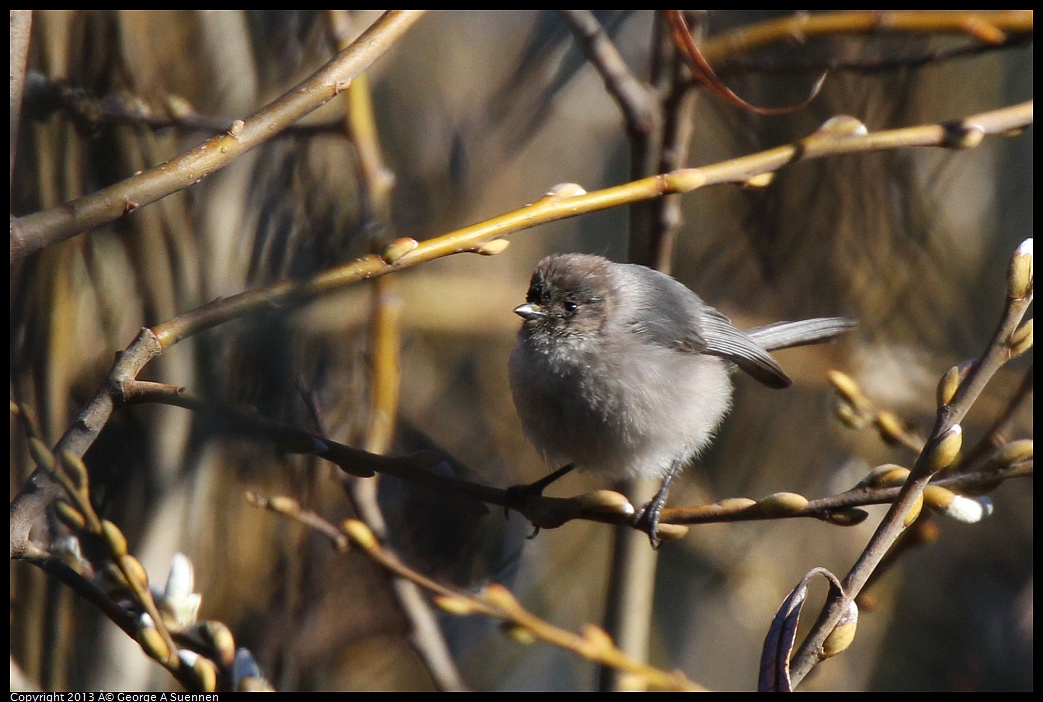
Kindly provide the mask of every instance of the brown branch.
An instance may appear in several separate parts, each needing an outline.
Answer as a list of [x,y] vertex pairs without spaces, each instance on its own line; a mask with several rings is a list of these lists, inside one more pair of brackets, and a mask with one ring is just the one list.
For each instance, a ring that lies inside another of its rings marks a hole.
[[[795,58],[763,60],[740,57],[726,60],[715,70],[720,77],[727,77],[738,75],[759,74],[768,75],[830,72],[869,75],[899,70],[906,70],[995,51],[1000,48],[1016,48],[1029,44],[1032,35],[1015,35],[1001,47],[971,43],[964,46],[941,48],[893,58],[870,59],[846,57],[807,58],[799,57]],[[691,79],[690,84],[694,86],[698,83]]]
[[[662,521],[674,524],[700,524],[774,519],[815,518],[831,523],[846,526],[859,524],[868,515],[852,513],[853,509],[866,506],[893,503],[902,490],[900,486],[889,487],[870,484],[862,484],[837,495],[809,500],[793,493],[779,493],[756,500],[740,497],[721,500],[714,504],[666,509],[662,513]],[[961,474],[933,481],[932,485],[948,488],[955,493],[975,493],[984,489],[990,489],[1000,482],[1012,479],[1033,476],[1032,463],[1022,461],[1012,465],[998,466],[994,469]]]
[[[215,667],[208,663],[194,664],[181,654],[170,627],[181,623],[173,616],[168,624],[148,583],[149,579],[142,564],[129,553],[127,539],[117,525],[100,517],[92,506],[87,468],[78,457],[67,452],[55,457],[38,438],[34,417],[24,408],[18,408],[29,437],[31,454],[41,469],[51,475],[63,494],[55,509],[56,515],[75,535],[68,544],[59,545],[62,555],[57,557],[29,543],[19,556],[71,588],[85,600],[91,603],[139,644],[144,652],[159,663],[188,689],[207,692],[213,691],[216,681]],[[156,383],[146,383],[145,393],[177,393]],[[126,605],[116,600],[114,595],[101,589],[97,583],[107,581],[114,592],[127,601]],[[80,552],[81,547],[94,561],[84,559]]]
[[[184,98],[171,96],[163,108],[155,108],[145,103],[141,97],[123,92],[115,92],[99,96],[64,79],[49,78],[35,71],[29,71],[27,77],[26,110],[38,120],[56,110],[61,110],[68,114],[79,130],[91,133],[105,126],[140,126],[155,130],[174,128],[185,131],[224,132],[233,119],[198,114]],[[307,134],[344,134],[343,124],[340,120],[288,125],[272,137]]]
[[[264,143],[276,134],[347,89],[351,81],[375,61],[423,15],[423,10],[393,10],[385,13],[352,44],[307,79],[247,119],[233,121],[227,131],[161,165],[60,206],[25,216],[12,223],[11,262],[15,262],[45,247],[127,214],[138,207],[149,204],[199,181],[227,165],[238,156]],[[136,203],[132,209],[126,203]]]
[[[663,100],[665,114],[659,146],[658,172],[671,172],[687,165],[697,121],[695,115],[698,94],[686,85],[684,62],[677,56],[676,46],[671,42],[664,41],[666,56],[660,57],[667,65],[660,67],[659,93],[665,96]],[[683,226],[682,202],[680,197],[664,197],[649,203],[648,212],[651,230],[647,234],[650,239],[648,252],[639,251],[640,242],[631,241],[631,253],[643,255],[653,267],[668,274],[672,271],[673,255],[680,232]]]
[[1030,402],[1034,388],[1034,378],[1033,367],[1029,366],[1021,382],[1005,407],[975,446],[967,450],[961,461],[958,471],[964,472],[977,465],[979,461],[1005,443],[1005,435],[1009,426],[1013,421],[1016,412],[1025,402]]
[[[128,348],[119,353],[102,386],[91,399],[80,411],[53,451],[57,456],[66,451],[82,457],[110,418],[117,400],[122,394],[122,386],[125,381],[134,378],[150,360],[161,353],[161,348],[151,331],[145,328]],[[36,468],[10,505],[10,554],[12,558],[22,555],[29,544],[28,540],[30,531],[41,519],[46,508],[61,491],[61,487],[47,471]]]
[[803,41],[811,37],[850,34],[956,34],[970,37],[984,44],[998,46],[1009,40],[1009,35],[1031,35],[1033,28],[1033,11],[1014,10],[1010,11],[859,11],[813,14],[799,13],[791,16],[743,27],[710,38],[700,48],[705,59],[712,64],[723,61],[742,53],[750,53],[767,46]]
[[[80,599],[93,605],[107,618],[122,630],[127,636],[141,644],[144,626],[139,615],[123,607],[93,582],[64,562],[61,558],[39,551],[33,548],[23,556],[23,560],[36,567],[55,580],[69,587]],[[214,692],[211,684],[216,680],[208,675],[199,675],[205,665],[191,665],[177,656],[172,662],[163,664],[167,670],[187,691]],[[199,647],[199,642],[185,635],[178,635],[177,639],[182,648],[193,650]],[[143,645],[143,652],[154,658],[151,651]]]
[[[399,392],[402,301],[396,292],[397,280],[387,275],[376,280],[373,286],[370,325],[370,408],[364,448],[371,453],[386,454],[391,445],[398,414]],[[384,161],[369,81],[362,74],[349,88],[346,101],[345,128],[354,149],[362,210],[369,221],[366,228],[377,236],[387,237],[391,231],[390,204],[395,177]],[[391,577],[388,586],[409,626],[409,642],[437,689],[444,691],[463,691],[467,689],[453,658],[434,613],[415,583],[400,577]],[[359,516],[371,530],[384,537],[387,532],[386,521],[377,499],[377,483],[348,478],[344,483]],[[343,10],[329,10],[328,15],[333,33],[340,46],[347,46],[354,38],[349,14]]]
[[653,92],[630,71],[623,58],[592,12],[588,10],[558,10],[567,22],[586,58],[602,77],[608,93],[615,100],[626,119],[627,129],[632,133],[647,133],[653,131],[661,120],[661,112]]
[[1008,271],[1006,302],[996,332],[980,358],[975,362],[950,395],[947,391],[941,395],[935,425],[907,480],[867,546],[843,582],[844,595],[828,602],[818,622],[802,644],[793,662],[792,670],[794,686],[824,657],[822,644],[870,578],[877,567],[910,521],[909,517],[922,501],[925,488],[938,471],[952,463],[959,450],[962,432],[960,423],[993,375],[1016,353],[1012,339],[1032,301],[1033,293],[1032,270],[1032,242],[1028,239],[1015,253]]
[[643,679],[649,686],[662,689],[693,691],[702,689],[678,671],[667,672],[631,658],[618,649],[607,634],[596,626],[588,625],[581,636],[555,626],[528,612],[505,587],[493,583],[476,594],[444,585],[413,570],[404,564],[390,551],[382,546],[377,538],[361,521],[348,520],[338,528],[314,513],[303,510],[293,499],[281,496],[266,498],[250,492],[247,499],[256,506],[273,511],[298,521],[326,537],[339,552],[347,551],[349,545],[390,574],[409,581],[436,597],[436,602],[444,611],[458,616],[481,615],[502,621],[506,626],[507,633],[517,640],[524,643],[540,640],[577,654],[588,660],[614,667]]
[[[648,661],[655,580],[648,575],[657,572],[658,552],[648,548],[639,534],[619,524],[612,532],[612,550],[601,623],[607,633],[627,656],[643,661]],[[666,52],[672,61],[673,54],[662,38],[659,13],[655,13],[651,36],[653,58],[646,86],[631,78],[628,69],[612,69],[617,62],[613,45],[605,47],[613,51],[601,51],[593,46],[585,52],[589,60],[605,78],[608,89],[616,88],[615,98],[626,121],[630,157],[629,176],[632,181],[664,172],[660,156],[664,147],[664,119],[672,116],[664,108],[659,59]],[[678,198],[657,198],[637,203],[628,209],[628,261],[651,266],[655,265],[654,251],[661,239],[658,224],[652,216],[659,203]],[[599,671],[598,691],[634,691],[642,685],[615,667],[603,665]],[[641,505],[651,499],[656,489],[650,480],[631,478],[613,485]],[[635,108],[640,107],[639,98],[653,111],[654,121],[644,120]],[[618,79],[609,81],[607,75],[619,75]],[[643,87],[643,97],[637,93],[637,87]]]
[[[506,490],[446,476],[468,473],[449,457],[425,451],[396,457],[370,453],[259,416],[251,411],[234,408],[188,394],[158,388],[157,384],[144,384],[133,391],[136,402],[158,402],[188,409],[207,417],[206,424],[216,429],[272,442],[283,451],[316,455],[336,464],[351,475],[366,476],[377,474],[390,475],[449,499],[458,501],[462,510],[485,511],[478,502],[516,510],[539,528],[556,528],[575,519],[632,527],[633,507],[625,496],[605,489],[567,498],[532,495],[520,502]],[[856,508],[894,502],[909,471],[896,466],[876,468],[858,486],[836,495],[810,500],[794,493],[778,493],[755,500],[743,497],[727,498],[710,505],[663,509],[662,524],[686,525],[727,522],[811,518],[842,526],[858,525],[866,515],[854,513]],[[1013,446],[1011,451],[977,471],[950,475],[931,484],[959,493],[978,493],[1007,480],[1032,476],[1031,447]],[[436,470],[442,462],[452,465],[452,470]]]

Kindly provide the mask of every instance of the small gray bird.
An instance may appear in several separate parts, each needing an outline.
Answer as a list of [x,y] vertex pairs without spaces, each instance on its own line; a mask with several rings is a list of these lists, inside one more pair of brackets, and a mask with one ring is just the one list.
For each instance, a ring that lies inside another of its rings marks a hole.
[[769,388],[786,388],[792,382],[769,353],[773,350],[828,341],[857,324],[849,318],[822,318],[772,324],[742,332],[727,317],[670,276],[640,265],[615,263],[596,255],[555,254],[540,261],[533,274],[525,303],[514,310],[524,320],[509,362],[509,377],[514,401],[527,438],[550,464],[564,466],[543,479],[514,489],[539,494],[549,484],[576,467],[613,480],[633,476],[663,479],[658,495],[636,515],[634,525],[647,532],[654,547],[658,547],[658,521],[672,477],[706,447],[730,407],[732,388],[730,373],[735,365]]

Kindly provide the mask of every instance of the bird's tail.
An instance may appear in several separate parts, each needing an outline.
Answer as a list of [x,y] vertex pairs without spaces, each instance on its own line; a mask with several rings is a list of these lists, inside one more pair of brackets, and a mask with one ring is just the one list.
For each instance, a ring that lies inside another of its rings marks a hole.
[[833,317],[831,318],[816,318],[793,322],[779,322],[747,330],[745,333],[764,349],[770,351],[798,346],[824,343],[857,326],[857,319]]

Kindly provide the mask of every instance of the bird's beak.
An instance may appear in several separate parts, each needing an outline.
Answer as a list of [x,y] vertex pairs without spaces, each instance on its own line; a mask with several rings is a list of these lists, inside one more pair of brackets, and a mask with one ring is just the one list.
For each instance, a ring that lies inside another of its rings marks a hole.
[[526,303],[515,308],[514,312],[526,320],[532,320],[539,319],[545,316],[545,312],[538,306],[530,303]]

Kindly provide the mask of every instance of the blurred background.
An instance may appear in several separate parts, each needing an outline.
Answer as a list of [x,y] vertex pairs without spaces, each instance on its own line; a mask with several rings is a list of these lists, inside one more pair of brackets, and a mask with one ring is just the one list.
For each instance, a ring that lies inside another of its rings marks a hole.
[[[397,237],[430,238],[536,201],[557,183],[576,182],[590,192],[634,179],[633,143],[620,109],[580,50],[564,16],[548,11],[429,12],[367,73],[380,146],[394,183],[388,200],[372,204],[339,99],[207,179],[109,225],[43,250],[11,270],[11,396],[35,408],[52,446],[136,333],[223,295],[311,274],[376,250]],[[880,462],[910,465],[915,456],[835,420],[825,372],[834,368],[852,375],[873,400],[929,432],[940,374],[984,350],[1002,310],[1005,268],[1016,245],[1032,235],[1032,130],[1013,138],[990,137],[970,150],[910,149],[827,158],[782,169],[768,188],[710,187],[679,198],[680,227],[669,258],[673,274],[742,327],[810,316],[853,315],[861,326],[839,343],[778,353],[795,387],[778,393],[739,376],[732,412],[711,450],[673,486],[671,507],[787,490],[818,498],[849,488]],[[331,294],[302,308],[237,320],[183,341],[147,367],[143,378],[181,385],[204,398],[248,406],[271,418],[355,445],[396,454],[436,445],[468,470],[465,477],[501,487],[537,479],[548,470],[521,435],[505,370],[531,269],[549,251],[584,251],[624,261],[634,249],[629,212],[616,208],[520,232],[498,257],[453,256]],[[139,406],[119,410],[86,457],[97,508],[124,530],[155,583],[162,583],[176,551],[192,558],[204,616],[225,622],[277,689],[431,690],[433,683],[410,646],[408,628],[383,576],[361,556],[334,554],[323,538],[243,500],[244,489],[291,496],[335,522],[352,514],[334,466],[226,435],[181,408]],[[299,11],[34,11],[28,80],[11,190],[14,217],[56,205],[168,160],[278,97],[330,58],[344,22],[357,36],[378,14]],[[986,51],[960,51],[968,36],[909,34],[810,38],[720,59],[713,67],[731,89],[755,106],[799,105],[825,66],[833,66],[816,98],[787,114],[767,116],[738,108],[688,84],[673,58],[674,85],[659,83],[666,115],[683,117],[691,145],[682,165],[702,166],[799,140],[836,114],[854,115],[872,131],[950,120],[1031,99],[1032,42]],[[994,491],[995,515],[975,526],[939,520],[939,540],[909,554],[873,588],[875,608],[863,612],[853,648],[818,668],[804,688],[836,690],[1024,690],[1032,688],[1032,484],[1014,483]],[[652,662],[714,689],[753,690],[767,624],[790,589],[815,565],[844,576],[884,512],[876,508],[864,525],[845,529],[806,519],[699,526],[661,551],[655,589]],[[611,544],[611,528],[578,520],[527,541],[528,525],[497,510],[477,519],[385,479],[380,490],[391,542],[407,561],[441,580],[467,587],[503,581],[532,612],[567,630],[601,620]],[[94,609],[25,563],[11,563],[11,660],[44,689],[164,690],[177,684]],[[445,633],[465,684],[476,690],[588,690],[596,684],[594,665],[549,645],[522,646],[482,618],[445,618]],[[372,412],[375,318],[389,306],[400,313],[397,430],[390,446],[375,440]],[[651,11],[605,11],[596,15],[634,77],[647,82],[661,55],[663,29]],[[967,442],[980,440],[1031,368],[1031,354],[1001,371],[963,425]],[[690,15],[700,41],[790,13],[727,12]],[[12,420],[11,496],[33,469]],[[561,497],[607,486],[579,473],[556,483],[547,493]],[[1032,437],[1030,402],[1007,427],[1008,439]]]

